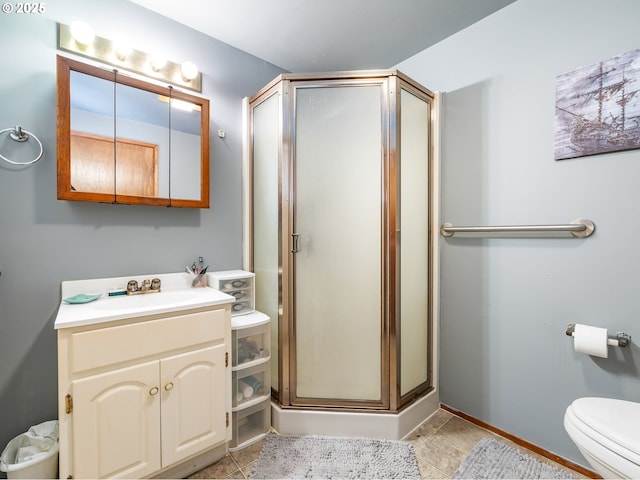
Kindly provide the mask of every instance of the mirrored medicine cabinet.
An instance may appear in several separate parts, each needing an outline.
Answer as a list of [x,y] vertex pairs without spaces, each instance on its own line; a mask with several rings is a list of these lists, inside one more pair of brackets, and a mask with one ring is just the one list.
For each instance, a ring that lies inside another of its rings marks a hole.
[[209,208],[209,100],[171,88],[150,83],[114,70],[106,69],[58,56],[57,61],[57,144],[58,164],[57,181],[58,199],[91,202],[201,208]]

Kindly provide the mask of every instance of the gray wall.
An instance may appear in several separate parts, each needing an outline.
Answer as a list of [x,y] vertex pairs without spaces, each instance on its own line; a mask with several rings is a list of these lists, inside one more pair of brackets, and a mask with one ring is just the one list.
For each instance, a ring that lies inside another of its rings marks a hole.
[[442,221],[460,225],[568,223],[577,218],[588,217],[598,225],[595,235],[587,239],[444,239],[441,250],[440,401],[581,464],[587,465],[565,432],[562,424],[564,411],[573,399],[584,396],[605,396],[637,401],[640,397],[640,353],[637,344],[626,350],[610,347],[608,360],[576,354],[565,330],[568,323],[584,323],[627,332],[640,341],[638,278],[640,263],[638,209],[640,202],[640,150],[558,161],[553,160],[555,109],[555,75],[638,48],[640,4],[637,0],[521,0],[396,66],[431,89],[444,92],[442,163]]
[[[37,135],[45,146],[45,156],[29,168],[14,168],[0,161],[0,451],[11,438],[34,424],[57,417],[56,340],[53,324],[60,299],[60,282],[65,280],[181,271],[198,256],[203,256],[213,270],[242,268],[241,149],[241,98],[252,94],[282,71],[277,67],[123,0],[58,0],[46,3],[46,14],[0,14],[0,36],[5,52],[0,58],[0,130],[19,125]],[[211,208],[200,210],[58,201],[56,197],[56,73],[56,21],[68,24],[79,18],[92,25],[97,35],[113,39],[118,31],[126,32],[140,50],[163,49],[171,61],[193,60],[203,73],[203,95],[211,100]],[[0,153],[6,154],[10,145],[0,139]],[[226,138],[221,139],[216,135],[219,128],[226,130]]]

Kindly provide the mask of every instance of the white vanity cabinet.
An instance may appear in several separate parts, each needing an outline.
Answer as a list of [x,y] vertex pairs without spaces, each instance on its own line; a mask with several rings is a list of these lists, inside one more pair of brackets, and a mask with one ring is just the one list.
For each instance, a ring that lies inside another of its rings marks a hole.
[[186,471],[177,469],[181,463],[194,463],[194,457],[221,446],[223,456],[227,440],[231,440],[230,413],[231,368],[229,364],[230,340],[230,303],[58,329],[60,452],[60,478],[140,478]]

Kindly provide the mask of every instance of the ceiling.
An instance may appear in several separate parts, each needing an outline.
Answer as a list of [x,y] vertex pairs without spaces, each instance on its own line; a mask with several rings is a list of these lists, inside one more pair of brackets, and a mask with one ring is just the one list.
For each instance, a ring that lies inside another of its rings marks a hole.
[[383,69],[390,68],[413,55],[467,27],[516,0],[129,0],[278,66],[285,70],[296,73],[364,69]]

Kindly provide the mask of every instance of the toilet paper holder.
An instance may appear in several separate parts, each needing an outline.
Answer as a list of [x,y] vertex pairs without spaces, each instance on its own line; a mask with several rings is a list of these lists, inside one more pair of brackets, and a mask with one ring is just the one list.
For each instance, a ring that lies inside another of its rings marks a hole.
[[[623,332],[616,333],[618,334],[608,336],[608,345],[623,347],[629,346],[631,342],[631,336]],[[573,336],[575,329],[575,324],[568,324],[566,331],[566,336]]]

